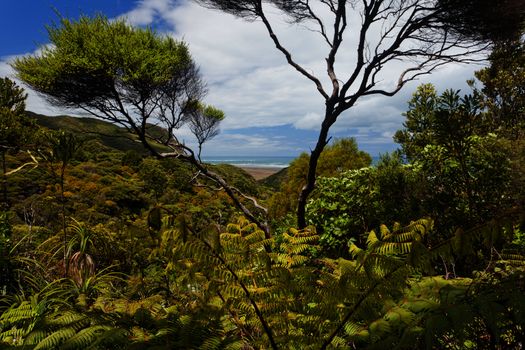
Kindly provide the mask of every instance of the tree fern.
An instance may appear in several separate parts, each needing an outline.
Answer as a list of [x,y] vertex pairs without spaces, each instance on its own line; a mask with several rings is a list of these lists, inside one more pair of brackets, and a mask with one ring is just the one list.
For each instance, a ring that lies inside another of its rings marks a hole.
[[[355,256],[355,260],[315,258],[314,252],[319,238],[312,229],[300,231],[291,229],[276,240],[267,238],[258,227],[242,218],[238,222],[229,224],[218,236],[219,240],[216,245],[212,246],[209,233],[193,231],[189,222],[184,220],[183,227],[167,228],[159,247],[167,249],[172,259],[171,266],[178,266],[180,273],[194,276],[189,279],[200,286],[193,291],[200,294],[215,294],[219,296],[220,305],[230,316],[229,323],[251,339],[253,347],[278,347],[323,348],[329,346],[349,345],[359,339],[364,339],[366,331],[376,337],[390,330],[390,324],[381,318],[383,310],[377,308],[377,298],[384,300],[401,295],[411,271],[416,268],[417,258],[410,262],[411,254],[419,247],[432,227],[431,220],[420,220],[405,227],[395,227],[392,231],[382,227],[379,237],[374,231],[369,234],[368,247],[363,249],[354,245],[351,249]],[[393,310],[388,317],[393,319]],[[397,314],[407,315],[400,310]],[[370,322],[372,331],[367,327]]]
[[[436,254],[443,254],[445,248],[455,252],[453,239],[440,246],[431,246],[429,236],[434,224],[430,219],[421,219],[406,226],[396,225],[369,232],[366,246],[350,245],[352,259],[332,259],[319,257],[316,252],[319,237],[313,229],[300,230],[290,229],[277,238],[269,238],[255,225],[242,218],[219,231],[214,226],[196,231],[186,217],[163,219],[157,248],[151,251],[150,259],[162,265],[151,272],[165,279],[164,293],[135,293],[136,285],[149,276],[129,277],[127,295],[111,295],[106,287],[95,289],[88,302],[82,303],[75,299],[78,294],[67,289],[48,294],[55,297],[60,295],[74,302],[70,305],[57,303],[20,303],[1,316],[1,334],[13,344],[13,335],[29,346],[43,348],[118,348],[135,349],[199,348],[212,349],[235,348],[290,348],[313,349],[340,348],[407,348],[463,346],[474,337],[489,334],[488,339],[496,344],[510,344],[509,339],[517,339],[525,309],[525,305],[509,286],[520,281],[518,277],[525,260],[518,251],[506,250],[495,255],[491,267],[474,279],[459,279],[449,280],[439,277],[421,277],[424,271],[430,271]],[[505,286],[509,291],[500,295],[490,291],[491,287]],[[76,285],[62,282],[61,287]]]

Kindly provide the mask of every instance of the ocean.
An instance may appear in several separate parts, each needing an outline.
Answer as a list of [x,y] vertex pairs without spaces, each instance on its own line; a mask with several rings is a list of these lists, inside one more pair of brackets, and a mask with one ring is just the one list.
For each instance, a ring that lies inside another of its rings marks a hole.
[[[296,158],[292,156],[211,156],[209,157],[204,157],[202,162],[213,164],[219,164],[223,163],[243,167],[260,167],[285,168],[289,166],[290,162]],[[376,165],[379,160],[379,156],[372,156],[372,165]]]
[[211,156],[209,157],[203,157],[203,162],[213,164],[219,164],[224,163],[233,165],[237,166],[252,167],[266,167],[283,168],[288,167],[291,161],[297,157],[290,156]]

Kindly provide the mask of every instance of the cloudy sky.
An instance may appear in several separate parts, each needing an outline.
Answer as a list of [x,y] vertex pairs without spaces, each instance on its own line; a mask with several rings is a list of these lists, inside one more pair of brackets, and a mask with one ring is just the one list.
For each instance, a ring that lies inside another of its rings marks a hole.
[[[93,15],[100,12],[110,18],[125,17],[130,24],[151,27],[158,31],[186,41],[208,84],[209,92],[205,102],[224,110],[227,116],[222,126],[222,134],[204,146],[204,156],[258,155],[263,156],[294,156],[313,147],[317,138],[324,102],[314,86],[289,66],[282,55],[276,50],[260,22],[246,22],[226,14],[205,9],[187,0],[0,0],[0,76],[15,77],[8,61],[18,56],[33,53],[48,42],[45,26],[59,19],[56,13],[69,18],[78,18],[80,14]],[[453,88],[468,92],[465,82],[479,66],[449,65],[409,85],[394,97],[377,96],[362,100],[353,108],[343,114],[333,128],[332,137],[356,137],[360,148],[374,155],[395,149],[392,134],[401,127],[408,100],[419,83],[432,82],[440,89]],[[278,34],[297,60],[312,73],[323,76],[326,47],[317,34],[305,28],[291,25],[270,10],[270,17]],[[30,91],[28,110],[53,116],[67,112],[55,109]],[[400,68],[394,65],[385,69],[381,78],[386,85],[397,80]],[[343,71],[345,62],[351,63],[354,50],[351,37],[341,53],[340,63]],[[190,144],[194,141],[186,130],[181,130],[180,137]]]

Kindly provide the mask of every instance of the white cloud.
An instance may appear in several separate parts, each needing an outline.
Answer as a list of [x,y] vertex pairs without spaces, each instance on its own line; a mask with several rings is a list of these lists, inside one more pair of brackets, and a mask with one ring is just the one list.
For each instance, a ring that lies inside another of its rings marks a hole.
[[[2,57],[0,59],[0,77],[7,77],[16,82],[19,86],[24,87],[25,91],[28,96],[26,102],[26,109],[27,109],[36,113],[48,115],[56,115],[65,114],[67,111],[51,106],[43,97],[26,86],[22,82],[16,78],[16,73],[10,64],[14,59],[28,55],[30,53],[20,54],[22,55]],[[30,54],[37,54],[41,51],[41,47],[34,52]]]
[[317,113],[311,112],[305,115],[301,118],[297,120],[293,123],[294,127],[298,129],[309,130],[318,130],[320,127],[321,123],[323,119],[321,115]]
[[[286,63],[282,54],[276,50],[261,22],[250,23],[217,11],[208,10],[188,1],[181,1],[169,11],[160,14],[166,22],[171,24],[174,35],[187,41],[196,61],[201,65],[204,76],[209,81],[210,93],[207,100],[225,110],[228,117],[223,124],[225,130],[255,126],[266,126],[291,124],[300,129],[318,130],[323,112],[324,102],[313,84],[302,76]],[[465,86],[464,81],[472,76],[476,67],[460,65],[450,65],[429,76],[422,77],[420,81],[410,83],[395,97],[376,96],[359,101],[357,105],[341,115],[334,127],[334,132],[354,131],[358,127],[367,127],[375,134],[385,135],[380,142],[392,142],[384,140],[402,125],[403,118],[400,114],[406,110],[407,102],[418,83],[431,81],[439,88]],[[285,46],[289,48],[295,59],[310,71],[322,77],[326,75],[324,58],[327,51],[324,43],[317,34],[300,27],[293,27],[272,13],[269,18],[275,25],[275,29]],[[355,55],[355,34],[345,39],[344,47],[337,64],[342,77],[347,75]],[[397,62],[392,62],[386,66],[378,79],[381,86],[392,88],[397,84],[398,76],[406,64]],[[364,138],[363,134],[349,135]],[[364,140],[371,143],[378,140]],[[327,86],[325,77],[323,83]]]
[[[253,22],[248,22],[230,15],[204,8],[190,1],[180,1],[168,11],[161,13],[162,18],[173,28],[173,33],[178,37],[188,42],[191,50],[198,63],[202,64],[203,72],[207,78],[213,81],[219,81],[249,72],[261,67],[269,67],[283,64],[285,61],[281,53],[277,52],[273,43],[270,39],[263,24],[257,21]],[[269,16],[271,21],[275,23],[275,31],[279,33],[282,40],[294,53],[294,58],[310,69],[320,68],[324,71],[324,66],[316,67],[311,63],[323,58],[324,51],[322,42],[316,34],[302,28],[294,28],[276,14]],[[311,59],[316,56],[316,60]]]
[[[205,101],[224,110],[227,116],[221,126],[223,130],[290,125],[301,130],[318,130],[323,113],[324,101],[313,84],[288,65],[283,55],[277,51],[261,22],[247,22],[224,13],[203,8],[189,0],[141,0],[133,10],[123,15],[132,25],[151,25],[161,23],[168,33],[187,42],[195,60],[199,64],[210,91]],[[361,145],[391,144],[391,135],[402,126],[402,112],[406,110],[407,102],[419,82],[412,82],[394,97],[375,96],[360,100],[355,106],[341,115],[332,130],[338,135],[356,136]],[[283,43],[292,53],[294,58],[310,72],[322,77],[323,84],[328,87],[324,59],[328,48],[318,34],[304,28],[290,25],[270,8],[270,19]],[[228,134],[220,136],[204,147],[215,151],[233,152],[242,146],[254,151],[259,147],[261,153],[278,152],[292,145],[280,140],[257,139],[255,135]],[[464,81],[470,78],[478,67],[458,65],[449,65],[429,76],[422,77],[420,82],[432,82],[441,90],[445,88],[466,88]],[[336,63],[341,78],[347,76],[355,58],[355,31],[351,31],[343,43],[344,47]],[[381,86],[395,87],[403,63],[394,62],[385,66],[379,79]],[[48,114],[52,109],[34,94],[30,92],[29,109]],[[0,63],[0,73],[9,72],[4,61]],[[185,131],[181,130],[183,139],[192,139]],[[360,22],[355,13],[349,23]],[[305,150],[310,146],[304,143]]]
[[158,16],[169,9],[170,7],[174,6],[174,1],[170,0],[142,0],[138,2],[137,7],[120,17],[126,19],[129,24],[136,26],[144,26],[153,23]]
[[241,75],[237,75],[219,85],[210,83],[210,93],[207,100],[225,111],[227,116],[223,125],[225,129],[233,129],[257,126],[271,126],[287,124],[292,124],[306,111],[317,111],[323,100],[312,89],[312,85],[298,76],[285,65],[275,66],[255,69],[251,72]]
[[234,133],[232,134],[222,134],[218,137],[205,144],[203,148],[204,154],[215,155],[241,155],[239,156],[254,155],[283,154],[290,154],[290,149],[294,147],[286,143],[279,137],[271,137],[255,134],[248,134]]
[[8,65],[7,59],[2,59],[0,62],[0,76],[4,77],[8,77],[12,79],[14,74],[12,73],[14,73],[12,69],[9,64]]

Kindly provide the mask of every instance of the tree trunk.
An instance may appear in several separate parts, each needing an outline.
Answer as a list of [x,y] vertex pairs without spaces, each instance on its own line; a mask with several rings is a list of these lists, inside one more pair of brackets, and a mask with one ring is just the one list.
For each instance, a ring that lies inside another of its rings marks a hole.
[[202,162],[201,157],[202,147],[203,143],[200,143],[199,141],[198,150],[198,158],[199,162],[203,163]]
[[62,216],[63,241],[63,247],[64,273],[64,277],[67,277],[68,266],[67,261],[67,241],[66,218],[65,207],[64,186],[65,164],[61,167],[60,184],[60,196]]
[[1,154],[2,162],[2,171],[3,169],[2,176],[2,185],[3,199],[2,210],[6,210],[9,208],[8,199],[7,177],[6,172],[7,174],[6,157],[6,152],[2,150]]
[[327,103],[324,121],[323,121],[316,146],[311,153],[309,162],[307,178],[307,182],[303,187],[299,195],[297,211],[297,221],[299,229],[303,229],[307,226],[305,217],[307,200],[315,187],[316,176],[316,172],[320,155],[329,141],[328,134],[330,128],[335,122],[338,115],[335,111],[332,103]]

